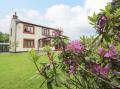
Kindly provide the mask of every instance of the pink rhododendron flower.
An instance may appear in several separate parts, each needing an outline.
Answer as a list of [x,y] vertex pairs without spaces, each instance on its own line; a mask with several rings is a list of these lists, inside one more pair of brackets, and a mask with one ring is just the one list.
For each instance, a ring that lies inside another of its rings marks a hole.
[[102,48],[99,48],[98,50],[98,54],[103,57],[113,59],[117,54],[117,52],[114,46],[112,44],[108,46],[110,47],[109,48],[107,52]]
[[76,53],[80,53],[84,51],[85,50],[85,46],[79,41],[75,40],[77,41],[72,41],[67,45],[66,49],[67,51],[71,51]]
[[98,64],[95,64],[95,66],[93,70],[94,73],[98,73],[104,76],[107,76],[109,72],[110,68],[109,65],[104,66],[106,67],[102,67]]
[[100,56],[104,56],[105,52],[106,51],[102,48],[100,48],[98,49],[98,53]]
[[101,68],[99,64],[95,64],[94,70],[92,70],[96,73],[100,72]]
[[69,69],[66,71],[70,74],[74,74],[76,71],[79,65],[79,63],[74,59],[66,59],[68,60],[64,60],[63,63],[63,64],[67,65]]
[[70,66],[69,71],[68,69],[69,74],[73,74],[77,71],[76,70],[75,66],[71,65]]
[[113,45],[109,45],[109,49],[108,52],[103,56],[107,58],[111,58],[111,59],[115,57],[117,54],[117,52],[114,46]]
[[103,68],[101,68],[100,74],[107,76],[109,72],[110,68],[109,65],[107,65]]

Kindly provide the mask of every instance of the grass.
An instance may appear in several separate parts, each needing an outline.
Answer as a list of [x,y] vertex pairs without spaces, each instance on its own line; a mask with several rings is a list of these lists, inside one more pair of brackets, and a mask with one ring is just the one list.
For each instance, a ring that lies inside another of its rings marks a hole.
[[[15,54],[0,54],[0,89],[40,89],[39,87],[43,80],[43,78],[38,76],[36,73],[36,69],[34,65],[30,59],[29,55],[26,53],[19,53]],[[40,58],[40,61],[43,62],[47,60],[47,58],[48,57],[44,56]],[[43,89],[47,89],[45,85],[41,88]],[[57,89],[61,89],[59,88],[54,88]]]

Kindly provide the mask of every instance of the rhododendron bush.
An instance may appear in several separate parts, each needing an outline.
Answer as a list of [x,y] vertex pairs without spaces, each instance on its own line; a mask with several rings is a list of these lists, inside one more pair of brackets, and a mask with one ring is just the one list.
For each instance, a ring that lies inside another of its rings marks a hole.
[[[54,33],[58,35],[54,38],[54,43],[53,45],[59,44],[61,47],[61,52],[57,53],[51,50],[52,49],[48,46],[45,47],[44,50],[47,54],[48,58],[48,62],[44,63],[37,63],[39,58],[39,54],[34,51],[30,51],[31,56],[36,67],[39,75],[44,77],[43,83],[39,86],[41,87],[45,82],[48,89],[52,89],[57,87],[68,89],[120,89],[120,51],[117,49],[120,47],[119,40],[116,39],[116,33],[117,33],[114,28],[116,24],[120,26],[120,22],[119,24],[115,21],[116,19],[120,21],[120,8],[116,9],[112,14],[111,12],[112,6],[110,5],[113,5],[109,3],[105,8],[105,10],[101,10],[101,13],[97,15],[95,14],[91,17],[89,17],[90,23],[95,27],[96,31],[98,34],[92,41],[90,45],[87,45],[86,42],[81,39],[79,40],[69,41],[67,37],[56,33]],[[120,30],[120,29],[116,29],[116,30]],[[37,64],[41,64],[40,66]]]

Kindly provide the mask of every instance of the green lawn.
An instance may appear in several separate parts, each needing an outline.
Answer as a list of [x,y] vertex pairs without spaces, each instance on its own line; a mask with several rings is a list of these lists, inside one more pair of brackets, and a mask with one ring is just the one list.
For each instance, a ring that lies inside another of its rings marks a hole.
[[[43,78],[38,76],[36,73],[36,69],[34,65],[30,59],[29,55],[26,53],[19,53],[15,54],[0,54],[0,89],[40,89],[39,87],[42,82]],[[45,56],[44,56],[40,58],[41,63],[42,62],[46,61],[47,57]],[[42,88],[42,89],[46,89],[45,84]],[[57,89],[56,87],[55,89]]]

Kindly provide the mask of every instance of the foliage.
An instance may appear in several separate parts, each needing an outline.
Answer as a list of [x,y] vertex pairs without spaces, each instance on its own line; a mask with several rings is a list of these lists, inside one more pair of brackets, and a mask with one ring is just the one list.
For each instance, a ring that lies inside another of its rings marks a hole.
[[[108,4],[103,11],[103,9],[101,9],[101,13],[97,14],[94,13],[91,17],[89,15],[90,24],[92,24],[98,34],[99,35],[95,37],[97,38],[90,37],[92,38],[82,37],[81,37],[80,41],[78,40],[72,41],[68,41],[67,37],[65,36],[59,35],[57,34],[54,40],[55,45],[56,44],[60,44],[62,52],[59,55],[59,61],[56,61],[54,57],[54,52],[52,52],[48,46],[45,49],[46,52],[48,57],[49,63],[48,65],[44,64],[41,69],[36,66],[38,70],[39,74],[43,76],[47,82],[47,85],[48,89],[53,89],[53,81],[55,81],[56,85],[63,85],[68,89],[115,89],[119,89],[120,87],[120,59],[119,50],[116,49],[116,47],[119,47],[118,44],[119,41],[116,41],[115,36],[119,29],[116,28],[120,26],[119,20],[120,12],[119,14],[120,8],[115,9],[113,13],[109,12],[111,11],[111,3],[108,3]],[[58,75],[58,69],[59,65],[61,70],[61,75],[64,74],[64,81],[59,82],[59,84],[58,84],[56,76]],[[64,42],[66,38],[67,42]],[[34,64],[37,65],[36,61]],[[35,60],[33,56],[32,58],[34,60]],[[86,41],[91,41],[89,42]]]
[[0,42],[9,42],[9,34],[0,32]]
[[40,69],[39,66],[37,63],[37,61],[39,58],[40,57],[39,54],[38,54],[33,50],[30,51],[30,54],[34,64],[35,64],[36,67],[39,75],[42,75],[44,77],[44,81],[43,82],[40,86],[41,88],[45,82],[47,85],[46,85],[48,89],[53,89],[53,84],[58,87],[59,85],[59,73],[55,72],[58,71],[58,63],[57,65],[55,59],[54,61],[55,56],[54,52],[52,52],[49,46],[47,46],[43,49],[45,49],[45,51],[47,54],[48,59],[49,63],[40,63],[41,65]]
[[[100,15],[99,13],[98,15],[94,13],[94,15],[90,17],[90,15],[88,18],[92,24],[96,29],[96,30],[99,34],[99,36],[98,40],[100,40],[102,44],[103,41],[108,42],[108,43],[112,41],[112,39],[115,39],[115,36],[113,35],[117,34],[119,29],[116,28],[119,26],[120,26],[120,23],[118,23],[118,20],[120,16],[120,11],[119,13],[120,8],[118,8],[114,11],[115,12],[111,14],[110,12],[111,8],[111,4],[109,3],[105,8],[105,10],[101,9]],[[102,19],[100,16],[101,14],[103,18],[104,16],[106,19],[106,21],[100,19]],[[99,27],[102,25],[98,22],[102,21],[100,22],[105,24],[103,25],[105,26]],[[103,12],[105,14],[102,15]],[[116,31],[117,29],[117,33]]]
[[[91,36],[89,37],[85,36],[81,36],[80,38],[80,42],[84,44],[88,49],[89,47],[93,42],[95,40],[95,36]],[[94,45],[94,47],[96,46],[98,45]]]

